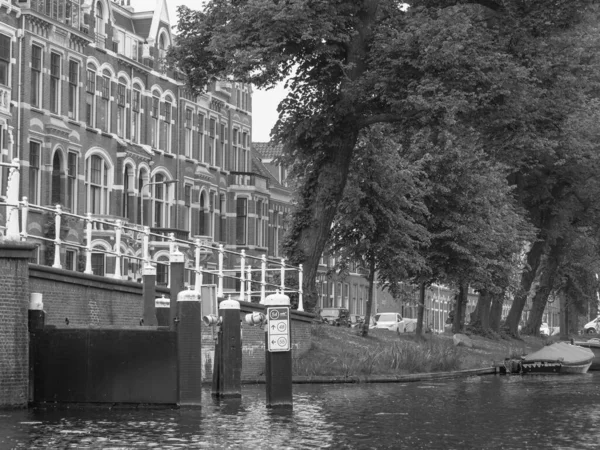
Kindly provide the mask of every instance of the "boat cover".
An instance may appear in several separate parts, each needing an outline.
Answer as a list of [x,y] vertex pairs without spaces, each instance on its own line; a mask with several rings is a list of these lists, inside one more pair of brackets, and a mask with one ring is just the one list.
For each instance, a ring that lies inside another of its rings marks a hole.
[[583,364],[589,362],[593,359],[594,354],[590,349],[582,347],[565,342],[558,342],[553,344],[546,346],[539,350],[523,357],[523,362],[537,362],[535,361],[554,362],[559,361],[565,364]]
[[600,348],[600,339],[596,338],[593,338],[586,341],[574,341],[574,344],[577,345],[588,348]]

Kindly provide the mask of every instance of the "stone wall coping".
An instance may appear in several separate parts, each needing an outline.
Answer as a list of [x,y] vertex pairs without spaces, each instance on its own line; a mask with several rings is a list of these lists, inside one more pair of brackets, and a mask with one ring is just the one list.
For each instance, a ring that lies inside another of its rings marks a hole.
[[[143,286],[142,283],[126,280],[120,280],[103,276],[86,274],[74,271],[29,263],[30,278],[35,278],[92,287],[107,290],[133,293],[141,295]],[[156,286],[156,294],[162,294],[169,295],[170,292],[168,288],[160,286]]]
[[[267,306],[262,304],[243,301],[239,301],[240,307],[241,312],[251,313],[254,312],[265,312]],[[311,322],[315,319],[316,315],[310,312],[298,311],[291,308],[290,313],[291,319],[303,322]]]
[[25,242],[15,241],[0,239],[0,257],[4,259],[29,259],[32,257],[32,253],[35,248],[35,245]]
[[148,332],[157,332],[155,331],[167,332],[171,331],[169,327],[159,326],[142,326],[134,327],[136,326],[116,325],[91,325],[83,326],[79,325],[75,326],[69,326],[63,325],[59,326],[47,325],[43,329],[43,331],[56,331],[60,332],[75,331],[116,331],[125,331]]

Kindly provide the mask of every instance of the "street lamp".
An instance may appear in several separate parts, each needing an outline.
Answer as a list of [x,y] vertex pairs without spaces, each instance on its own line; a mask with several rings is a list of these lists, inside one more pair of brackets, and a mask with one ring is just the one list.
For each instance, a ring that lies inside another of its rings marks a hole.
[[140,189],[141,201],[141,208],[140,212],[141,216],[141,220],[140,220],[142,228],[143,230],[144,224],[144,195],[143,197],[144,189],[145,187],[153,185],[167,185],[171,184],[176,183],[180,180],[177,179],[172,179],[174,180],[167,180],[156,182],[150,182],[143,184],[142,185]]

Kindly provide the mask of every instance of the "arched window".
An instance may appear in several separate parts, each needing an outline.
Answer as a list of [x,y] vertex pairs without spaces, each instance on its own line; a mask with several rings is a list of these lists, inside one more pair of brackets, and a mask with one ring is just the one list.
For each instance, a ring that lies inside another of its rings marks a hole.
[[220,239],[218,239],[222,242],[226,242],[226,213],[227,215],[226,206],[226,198],[225,194],[220,194],[219,198],[220,224],[220,231],[219,229]]
[[98,116],[97,126],[105,131],[110,132],[110,117],[111,77],[111,73],[105,69],[102,74],[102,76],[99,80],[100,86],[99,86],[101,95],[99,101],[97,114]]
[[215,212],[216,196],[216,192],[210,192],[209,196],[208,221],[208,235],[214,238],[215,222]]
[[167,180],[165,176],[159,173],[154,176],[152,180],[153,193],[152,197],[153,205],[153,227],[160,228],[165,228],[169,227],[169,211],[170,185],[165,183]]
[[169,258],[164,255],[160,255],[157,260],[156,267],[156,285],[163,286],[167,286],[169,281],[169,264],[168,266]]
[[208,233],[207,218],[206,197],[206,193],[202,192],[200,196],[199,206],[200,206],[198,214],[198,235],[202,236],[206,236]]
[[124,170],[123,179],[123,191],[122,212],[122,216],[128,219],[129,222],[133,222],[134,220],[133,202],[132,201],[134,181],[133,170],[130,165],[126,165]]
[[192,184],[185,184],[184,189],[184,206],[183,211],[184,215],[183,220],[184,230],[192,232],[191,225],[191,210]]
[[158,148],[159,142],[159,133],[160,129],[159,124],[159,115],[160,99],[160,95],[158,91],[153,91],[152,99],[151,116],[151,140],[150,145],[154,148]]
[[119,78],[117,93],[117,115],[116,119],[117,125],[117,135],[122,138],[129,138],[129,134],[127,128],[127,105],[130,103],[127,98],[129,92],[127,82],[124,77]]
[[277,211],[273,211],[273,216],[272,229],[271,227],[273,238],[273,244],[272,252],[275,257],[279,256],[279,212]]
[[[136,223],[143,225],[149,226],[150,224],[148,219],[149,213],[149,208],[143,208],[142,204],[148,196],[148,187],[146,186],[149,180],[148,172],[143,169],[139,173],[137,189],[138,187],[138,198],[136,212]],[[147,202],[144,206],[148,206]]]
[[133,142],[138,143],[140,142],[140,129],[141,113],[140,115],[141,107],[141,87],[137,84],[133,84],[133,95],[131,105],[132,110],[131,121],[131,138]]
[[96,81],[96,68],[93,64],[88,64],[87,68],[86,79],[86,122],[88,126],[92,127],[96,126]]
[[86,163],[85,181],[86,189],[87,211],[96,214],[108,214],[109,210],[109,181],[110,169],[103,157],[97,155],[93,155],[87,158]]
[[168,96],[162,106],[163,110],[161,115],[163,119],[162,124],[161,134],[160,149],[170,153],[171,151],[172,129],[172,106],[173,102],[171,98]]
[[165,73],[166,69],[166,51],[169,44],[168,42],[168,38],[164,32],[160,34],[158,44],[158,65],[157,69],[164,73]]
[[52,169],[52,205],[60,204],[64,204],[64,199],[62,185],[62,164],[59,151],[56,151],[53,158]]
[[104,19],[104,10],[102,2],[98,1],[96,4],[95,18],[96,20],[95,32],[103,35],[105,34]]

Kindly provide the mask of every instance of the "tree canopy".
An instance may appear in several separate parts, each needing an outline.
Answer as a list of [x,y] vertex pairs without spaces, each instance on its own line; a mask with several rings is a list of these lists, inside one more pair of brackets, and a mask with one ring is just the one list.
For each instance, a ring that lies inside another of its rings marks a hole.
[[[597,170],[597,122],[598,35],[595,5],[591,0],[479,0],[417,0],[406,3],[390,0],[210,0],[202,13],[179,7],[178,39],[170,55],[186,76],[191,89],[200,91],[214,78],[231,78],[265,88],[285,80],[290,94],[279,106],[280,118],[273,131],[273,139],[284,144],[284,159],[298,180],[298,200],[286,246],[289,257],[305,264],[305,290],[309,309],[316,301],[314,282],[319,259],[337,216],[349,175],[355,176],[367,154],[360,140],[375,124],[388,123],[398,144],[416,160],[429,158],[428,197],[423,196],[429,218],[430,249],[428,260],[440,277],[461,278],[488,287],[498,284],[495,274],[506,273],[511,254],[531,229],[523,224],[524,216],[539,230],[528,255],[530,273],[535,274],[543,255],[550,255],[554,244],[561,241],[561,252],[570,241],[564,231],[590,219],[595,208],[591,193],[598,191],[592,179]],[[511,324],[515,329],[523,307],[517,301]],[[520,284],[529,291],[527,279]]]

